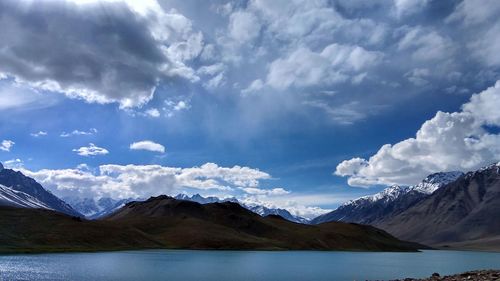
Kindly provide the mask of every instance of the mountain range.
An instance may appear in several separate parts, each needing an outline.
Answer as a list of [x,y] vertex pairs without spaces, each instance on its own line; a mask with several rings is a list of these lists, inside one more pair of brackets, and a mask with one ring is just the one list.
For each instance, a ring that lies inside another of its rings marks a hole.
[[371,224],[376,225],[387,217],[396,215],[412,206],[438,189],[443,186],[458,179],[464,173],[460,172],[442,172],[431,174],[418,184],[413,186],[403,186],[395,185],[387,188],[380,192],[373,195],[366,196],[347,202],[331,212],[317,217],[310,222],[315,224],[332,221],[338,221],[351,222],[363,224]]
[[33,179],[24,175],[20,172],[5,168],[0,162],[0,206],[12,206],[36,208],[45,208],[61,212],[73,216],[83,216],[68,204],[44,188],[37,182]]
[[466,174],[459,172],[443,172],[430,175],[415,186],[392,186],[376,194],[349,201],[330,213],[317,217],[308,224],[306,219],[294,216],[285,209],[273,209],[257,205],[247,205],[234,198],[204,197],[198,194],[192,195],[179,194],[174,198],[163,195],[144,200],[101,198],[97,200],[65,198],[68,204],[43,188],[39,183],[17,171],[6,169],[0,164],[0,251],[46,251],[116,249],[161,248],[216,249],[300,249],[413,250],[422,246],[401,241],[410,241],[441,248],[500,249],[500,163],[496,163]]
[[[144,199],[136,199],[132,198],[124,199],[119,199],[119,200],[107,197],[103,197],[99,199],[89,198],[67,197],[62,198],[76,210],[88,219],[96,219],[107,216],[122,207],[127,203],[133,201],[144,201]],[[179,200],[185,200],[195,202],[202,204],[217,203],[230,202],[237,203],[249,210],[262,216],[274,215],[278,215],[290,221],[300,223],[308,223],[309,221],[305,218],[293,215],[287,210],[279,208],[270,208],[260,205],[255,204],[251,205],[242,202],[233,197],[225,198],[221,198],[210,196],[204,197],[199,194],[195,194],[190,196],[185,194],[179,194],[173,197]]]
[[360,198],[346,203],[330,213],[315,218],[311,223],[321,223],[333,221],[353,222],[372,225],[385,230],[399,238],[405,240],[413,241],[437,247],[447,247],[491,250],[495,249],[500,250],[500,220],[498,216],[500,212],[500,163],[496,163],[465,174],[458,172],[431,174],[418,185],[409,187],[392,186],[377,194]]
[[401,241],[385,232],[371,226],[334,222],[317,225],[307,225],[290,222],[279,216],[272,215],[263,217],[248,210],[235,203],[230,202],[201,204],[184,200],[179,200],[166,196],[157,196],[142,202],[134,201],[127,204],[109,216],[98,220],[87,220],[44,209],[0,207],[0,252],[88,251],[157,248],[182,249],[248,249],[271,250],[344,250],[369,251],[414,251],[426,247],[415,243]]
[[233,197],[222,199],[215,197],[204,197],[198,194],[193,195],[189,196],[185,194],[180,194],[174,197],[175,198],[181,200],[186,200],[202,204],[213,203],[217,203],[230,202],[237,203],[243,207],[253,212],[262,216],[275,215],[281,216],[283,218],[292,222],[307,224],[309,220],[305,218],[291,214],[288,210],[280,208],[269,208],[261,205],[255,204],[246,204],[240,201]]

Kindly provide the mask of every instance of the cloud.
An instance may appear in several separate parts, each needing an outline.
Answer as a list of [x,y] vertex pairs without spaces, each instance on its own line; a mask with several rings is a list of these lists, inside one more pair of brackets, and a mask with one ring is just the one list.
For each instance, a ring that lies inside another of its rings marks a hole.
[[76,130],[72,130],[74,131],[67,133],[69,132],[62,132],[60,135],[60,137],[64,137],[64,138],[68,137],[77,136],[84,136],[93,135],[97,133],[99,131],[95,128],[92,128],[87,131]]
[[239,166],[227,167],[221,167],[213,163],[207,163],[201,166],[188,168],[167,167],[158,165],[100,165],[95,174],[87,167],[80,166],[79,168],[53,170],[45,169],[34,172],[22,168],[22,172],[38,181],[59,196],[101,197],[106,196],[116,198],[143,197],[156,196],[161,194],[174,195],[186,188],[201,190],[211,190],[230,191],[236,188],[239,190],[245,188],[257,188],[260,181],[269,179],[270,175],[257,169]]
[[189,99],[171,100],[169,99],[164,102],[165,106],[162,110],[166,113],[167,117],[172,117],[177,113],[183,111],[189,110],[191,108],[190,101]]
[[333,44],[326,46],[319,54],[306,48],[301,48],[291,53],[288,57],[275,60],[271,63],[269,72],[267,78],[267,84],[277,89],[285,89],[292,86],[299,87],[316,86],[320,84],[327,85],[343,82],[355,75],[376,64],[380,61],[382,54],[377,52],[370,51],[358,46]]
[[199,80],[194,71],[186,63],[198,56],[203,48],[203,37],[201,33],[193,31],[191,21],[174,10],[166,11],[154,0],[146,1],[46,1],[39,3],[28,1],[8,1],[0,3],[0,29],[2,33],[2,39],[0,43],[0,76],[13,78],[18,83],[37,89],[61,93],[69,97],[97,103],[119,103],[122,108],[141,106],[151,100],[159,81],[172,81],[179,76],[193,82]]
[[458,170],[464,171],[473,170],[500,160],[500,135],[490,128],[500,128],[500,80],[495,85],[479,93],[473,95],[467,103],[463,104],[461,111],[449,113],[439,111],[432,119],[426,121],[417,132],[416,137],[404,140],[393,145],[387,143],[381,147],[378,152],[367,160],[362,158],[355,158],[341,162],[336,168],[335,175],[348,177],[348,184],[354,186],[367,186],[379,184],[387,185],[394,184],[415,184],[429,174],[436,172]]
[[404,35],[398,43],[398,50],[408,50],[412,52],[411,56],[415,60],[433,61],[446,59],[453,55],[455,43],[451,39],[442,35],[438,32],[434,30],[424,28],[420,26],[414,27],[404,27],[400,30]]
[[273,195],[271,196],[278,195],[283,195],[288,194],[291,192],[282,188],[264,189],[257,188],[253,187],[246,187],[248,188],[243,188],[244,191],[249,194],[256,195]]
[[477,1],[469,0],[463,0],[456,6],[454,11],[446,20],[449,22],[457,21],[461,20],[465,25],[469,25],[478,24],[489,21],[493,18],[497,17],[500,12],[500,3],[495,0],[483,0],[479,5]]
[[109,151],[107,149],[99,147],[92,143],[89,143],[89,145],[85,147],[81,147],[77,149],[73,149],[73,152],[77,152],[78,155],[83,156],[91,156],[104,155],[109,154]]
[[428,4],[429,0],[394,0],[394,4],[393,9],[394,12],[397,17],[400,17],[413,14],[421,10]]
[[248,12],[242,11],[238,11],[231,14],[229,21],[229,33],[230,37],[239,43],[251,42],[259,35],[261,24],[258,18],[253,14]]
[[0,150],[8,152],[10,152],[11,149],[14,145],[16,143],[10,140],[3,140],[0,144]]
[[152,108],[145,111],[145,113],[146,115],[151,117],[156,118],[160,117],[160,113],[158,109],[154,108]]
[[11,159],[3,162],[4,166],[10,169],[20,169],[20,168],[24,167],[24,163],[21,159],[17,158],[15,159]]
[[48,136],[47,135],[49,134],[45,131],[39,131],[35,133],[31,133],[30,135],[34,137]]
[[162,145],[148,140],[144,140],[144,141],[135,142],[131,144],[130,145],[130,149],[133,150],[145,150],[155,152],[164,153],[165,151],[165,147]]

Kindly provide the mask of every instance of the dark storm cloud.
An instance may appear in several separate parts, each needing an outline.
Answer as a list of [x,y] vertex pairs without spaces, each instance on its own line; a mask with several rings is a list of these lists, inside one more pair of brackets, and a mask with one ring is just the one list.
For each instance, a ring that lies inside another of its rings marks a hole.
[[[177,75],[194,79],[190,69],[181,62],[169,57],[166,51],[171,45],[178,43],[170,38],[182,41],[189,38],[190,25],[163,25],[165,35],[155,30],[157,23],[165,23],[161,17],[183,17],[179,15],[166,14],[161,10],[149,11],[151,18],[146,18],[123,2],[100,2],[79,5],[68,1],[49,1],[28,3],[23,1],[1,1],[0,6],[0,72],[38,88],[62,92],[71,97],[81,98],[90,102],[119,102],[122,107],[141,105],[150,99],[159,80],[166,79]],[[176,33],[187,33],[179,35],[175,39]],[[150,7],[155,10],[160,7]]]

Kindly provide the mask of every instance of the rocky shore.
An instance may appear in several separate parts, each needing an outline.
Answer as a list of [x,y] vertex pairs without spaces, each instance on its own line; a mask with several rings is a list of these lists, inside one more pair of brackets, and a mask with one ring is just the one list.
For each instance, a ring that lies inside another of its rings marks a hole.
[[479,270],[477,271],[472,271],[466,272],[459,274],[447,276],[441,276],[437,273],[434,273],[431,277],[423,279],[416,279],[410,278],[394,280],[392,281],[489,281],[500,280],[500,270]]

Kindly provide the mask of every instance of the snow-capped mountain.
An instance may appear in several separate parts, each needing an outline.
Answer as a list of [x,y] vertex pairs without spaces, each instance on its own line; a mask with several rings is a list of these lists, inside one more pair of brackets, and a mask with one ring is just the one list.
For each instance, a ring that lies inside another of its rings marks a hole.
[[432,174],[427,177],[420,183],[414,186],[411,186],[410,189],[427,194],[431,194],[439,188],[458,179],[460,176],[465,175],[461,172],[457,171],[450,172],[441,172]]
[[488,249],[500,238],[500,221],[498,217],[500,213],[500,163],[496,163],[468,173],[454,181],[440,188],[413,206],[395,216],[391,216],[379,222],[377,226],[404,240],[419,242],[427,245],[438,246],[458,244],[464,247],[473,247]]
[[186,200],[196,202],[202,204],[214,203],[231,202],[240,204],[243,207],[253,212],[262,216],[274,215],[278,215],[288,220],[293,222],[306,224],[310,222],[305,218],[298,216],[293,215],[288,211],[284,209],[276,208],[270,208],[260,205],[252,204],[252,205],[241,202],[233,197],[221,199],[217,197],[204,197],[198,194],[193,195],[189,196],[185,194],[179,194],[173,198],[180,200]]
[[6,186],[0,185],[0,206],[6,206],[26,208],[37,208],[52,209],[44,203],[32,196],[23,192],[14,190]]
[[89,219],[96,219],[107,215],[112,213],[122,207],[129,202],[139,200],[130,198],[126,199],[113,199],[108,197],[104,197],[99,199],[89,198],[65,197],[64,200],[69,204],[76,210],[82,214]]
[[75,216],[81,216],[81,214],[76,211],[69,205],[47,190],[43,188],[40,184],[33,179],[24,175],[20,172],[9,169],[5,169],[1,163],[0,166],[0,183],[3,187],[1,192],[4,199],[0,199],[4,202],[10,201],[11,202],[10,206],[24,207],[29,208],[43,208],[50,209],[70,215]]
[[441,187],[453,182],[464,174],[461,172],[452,171],[454,172],[442,172],[429,175],[423,181],[416,185],[412,186],[401,186],[397,185],[391,186],[376,194],[362,197],[345,203],[335,210],[329,213],[325,214],[313,219],[311,223],[315,224],[333,221],[355,222],[356,223],[376,225],[378,221],[385,218],[399,213],[407,209],[428,196]]
[[174,198],[180,200],[186,200],[196,202],[201,204],[216,203],[231,202],[235,203],[239,203],[239,202],[236,198],[232,197],[220,199],[220,198],[211,196],[207,197],[204,197],[198,194],[193,195],[191,196],[184,194],[179,194],[174,197]]

